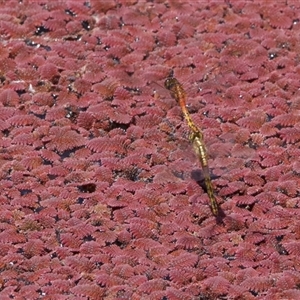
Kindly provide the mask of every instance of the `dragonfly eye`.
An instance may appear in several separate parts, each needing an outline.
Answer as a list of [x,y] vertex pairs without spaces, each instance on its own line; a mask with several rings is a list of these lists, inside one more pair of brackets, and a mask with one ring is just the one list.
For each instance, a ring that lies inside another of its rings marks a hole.
[[164,85],[166,89],[170,90],[172,85],[171,80],[170,78],[167,78],[164,83]]

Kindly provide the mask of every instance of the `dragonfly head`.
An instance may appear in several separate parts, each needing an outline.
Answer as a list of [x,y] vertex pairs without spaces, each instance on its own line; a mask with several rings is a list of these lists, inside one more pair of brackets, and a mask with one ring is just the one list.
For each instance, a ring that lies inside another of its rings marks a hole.
[[174,88],[178,83],[177,79],[173,77],[169,77],[165,80],[164,84],[165,88],[171,91],[174,89]]

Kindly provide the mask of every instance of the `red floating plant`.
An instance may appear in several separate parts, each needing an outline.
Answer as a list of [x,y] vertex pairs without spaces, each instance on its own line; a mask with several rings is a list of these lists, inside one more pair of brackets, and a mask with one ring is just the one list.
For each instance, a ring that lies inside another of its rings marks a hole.
[[[137,1],[82,1],[69,0],[64,2],[21,2],[10,6],[0,3],[3,46],[0,51],[0,129],[1,133],[0,170],[0,245],[1,263],[0,298],[29,297],[95,299],[158,299],[239,298],[298,299],[299,275],[295,269],[299,246],[300,228],[298,220],[299,152],[298,116],[299,102],[298,58],[299,4],[293,0],[276,4],[245,2],[193,4],[170,1],[169,6],[161,3],[143,5]],[[176,76],[185,83],[188,108],[194,121],[202,128],[209,153],[209,162],[215,194],[223,212],[217,219],[211,215],[206,192],[189,173],[195,170],[195,160],[184,141],[188,139],[187,127],[182,125],[182,115],[179,107],[160,86],[170,72],[170,65]]]
[[47,149],[52,150],[56,149],[60,152],[84,145],[85,143],[85,139],[76,132],[69,127],[67,126],[65,127],[53,127],[50,131],[50,135],[53,137],[47,146]]

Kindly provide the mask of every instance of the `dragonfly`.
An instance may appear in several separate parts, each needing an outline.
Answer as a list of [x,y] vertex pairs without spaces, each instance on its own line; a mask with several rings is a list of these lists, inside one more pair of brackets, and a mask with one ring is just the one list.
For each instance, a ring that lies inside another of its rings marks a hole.
[[167,78],[164,83],[165,88],[170,91],[171,97],[175,99],[178,104],[179,104],[190,131],[189,139],[200,162],[202,169],[204,181],[209,199],[212,212],[215,216],[219,216],[219,207],[215,196],[211,178],[210,175],[208,163],[208,156],[204,140],[204,136],[202,131],[196,126],[191,117],[187,109],[186,103],[187,97],[186,93],[181,83],[173,76],[173,72],[171,72]]

